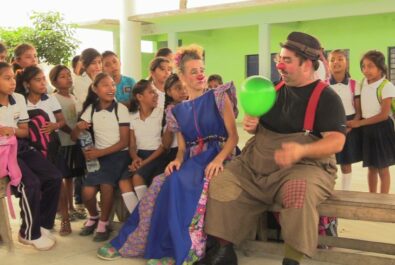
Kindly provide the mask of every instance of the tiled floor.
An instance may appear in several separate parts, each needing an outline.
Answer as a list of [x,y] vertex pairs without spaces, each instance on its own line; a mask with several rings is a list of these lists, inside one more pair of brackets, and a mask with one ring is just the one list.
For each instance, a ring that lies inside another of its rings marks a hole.
[[[57,244],[52,250],[41,252],[35,250],[31,247],[24,246],[19,244],[16,239],[19,224],[19,220],[12,220],[12,226],[14,239],[16,247],[14,253],[9,253],[3,245],[0,245],[0,265],[20,265],[24,264],[33,265],[40,265],[44,264],[49,265],[77,265],[81,264],[86,265],[108,264],[119,265],[123,264],[132,265],[141,265],[146,263],[141,259],[121,259],[114,261],[103,261],[97,258],[95,253],[97,249],[101,244],[93,242],[90,237],[82,237],[78,236],[78,232],[83,222],[81,221],[72,223],[73,234],[66,237],[57,236]],[[370,240],[376,240],[391,243],[395,243],[395,224],[380,224],[369,222],[361,222],[346,220],[340,220],[339,225],[339,230],[340,236],[345,236],[355,238],[362,238]],[[280,257],[269,256],[263,254],[258,257],[246,257],[240,253],[239,256],[239,265],[278,265],[282,263]],[[352,184],[352,190],[367,191],[366,170],[361,168],[361,164],[354,164],[354,178]],[[243,146],[249,136],[240,129],[240,146]],[[330,265],[330,263],[321,263],[316,261],[306,260],[302,264],[309,265]],[[391,193],[395,193],[395,186],[392,184]],[[391,169],[392,176],[395,176],[395,168]],[[58,220],[56,228],[60,227],[59,226]],[[16,200],[14,206],[18,205]]]

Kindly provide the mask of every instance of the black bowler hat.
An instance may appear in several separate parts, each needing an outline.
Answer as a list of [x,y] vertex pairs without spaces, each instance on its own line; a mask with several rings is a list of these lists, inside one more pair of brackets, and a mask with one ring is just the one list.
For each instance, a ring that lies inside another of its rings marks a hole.
[[301,32],[293,32],[288,35],[286,42],[280,44],[281,47],[291,50],[297,53],[302,56],[312,60],[318,60],[320,56],[321,52],[321,46],[319,40],[314,37],[305,33]]

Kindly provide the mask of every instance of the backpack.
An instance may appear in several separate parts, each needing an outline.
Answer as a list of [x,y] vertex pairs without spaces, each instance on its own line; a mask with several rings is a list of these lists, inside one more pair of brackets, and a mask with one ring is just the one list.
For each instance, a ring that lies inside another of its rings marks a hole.
[[50,121],[48,114],[44,110],[40,109],[35,109],[31,110],[28,110],[29,120],[28,127],[29,125],[29,140],[30,146],[34,147],[35,149],[39,151],[47,158],[49,144],[51,141],[51,135],[41,132],[41,128],[48,122]]
[[[378,101],[380,104],[381,106],[382,100],[382,93],[383,89],[389,81],[390,80],[384,79],[381,83],[377,88],[376,94]],[[394,115],[395,113],[395,98],[392,98],[391,103],[391,110]]]

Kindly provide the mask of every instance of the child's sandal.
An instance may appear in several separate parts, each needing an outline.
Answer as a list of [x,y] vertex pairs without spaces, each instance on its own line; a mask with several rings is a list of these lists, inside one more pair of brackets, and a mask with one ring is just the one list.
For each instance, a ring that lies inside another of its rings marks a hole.
[[72,233],[71,225],[69,220],[62,220],[61,223],[61,225],[59,233],[62,236],[66,236]]

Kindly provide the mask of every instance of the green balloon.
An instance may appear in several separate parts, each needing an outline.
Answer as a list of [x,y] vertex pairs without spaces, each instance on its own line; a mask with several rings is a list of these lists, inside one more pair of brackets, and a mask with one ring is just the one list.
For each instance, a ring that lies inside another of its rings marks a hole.
[[276,92],[274,86],[272,82],[266,78],[261,76],[251,76],[245,80],[242,84],[240,94],[239,92],[241,106],[242,106],[246,114],[252,116],[257,117],[261,116],[269,111],[272,107],[276,99]]

